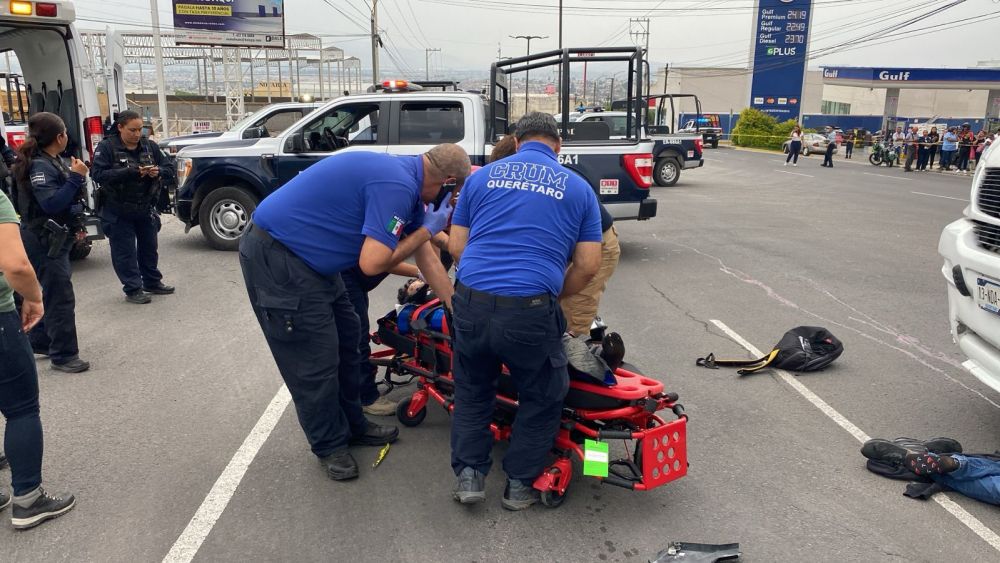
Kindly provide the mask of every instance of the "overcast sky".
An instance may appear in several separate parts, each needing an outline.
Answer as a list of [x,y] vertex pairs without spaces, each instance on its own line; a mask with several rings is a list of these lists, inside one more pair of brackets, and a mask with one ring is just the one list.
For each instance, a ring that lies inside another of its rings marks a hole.
[[[832,48],[829,53],[811,59],[810,68],[822,65],[958,67],[974,66],[981,60],[1000,60],[1000,0],[970,0],[897,30],[889,29],[924,14],[956,2],[947,0],[814,0],[809,52]],[[532,51],[556,48],[558,31],[557,0],[383,0],[379,2],[379,24],[390,51],[380,54],[383,76],[396,69],[395,57],[404,73],[423,75],[425,48],[440,48],[443,52],[432,55],[431,68],[436,71],[454,69],[487,70],[500,48],[505,57],[524,54],[525,41],[509,39],[508,35],[549,35],[548,39],[532,40]],[[753,22],[753,0],[564,0],[563,46],[631,45],[629,18],[650,18],[649,35],[650,58],[656,66],[747,66]],[[285,0],[286,33],[312,33],[370,65],[370,41],[367,35],[368,0]],[[151,22],[149,0],[77,0],[79,28],[99,29],[107,25],[123,28],[129,23],[148,28]],[[171,0],[158,0],[162,26],[166,32],[172,27]]]

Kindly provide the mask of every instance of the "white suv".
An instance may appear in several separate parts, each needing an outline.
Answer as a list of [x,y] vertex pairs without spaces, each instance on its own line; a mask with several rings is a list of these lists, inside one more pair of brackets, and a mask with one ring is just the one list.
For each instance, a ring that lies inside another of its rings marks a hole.
[[973,375],[1000,393],[1000,152],[995,143],[988,148],[973,177],[970,205],[964,210],[964,217],[948,225],[941,234],[938,250],[945,260],[941,271],[948,283],[949,319],[953,338],[969,360],[963,364]]

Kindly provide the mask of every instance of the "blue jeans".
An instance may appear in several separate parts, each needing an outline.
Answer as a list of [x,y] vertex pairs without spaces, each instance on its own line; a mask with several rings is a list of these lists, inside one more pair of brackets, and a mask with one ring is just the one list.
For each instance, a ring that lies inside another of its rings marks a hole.
[[941,152],[940,163],[941,169],[945,170],[949,169],[952,163],[953,158],[957,150],[942,150]]
[[1000,505],[1000,461],[987,458],[957,454],[949,455],[959,463],[959,469],[947,474],[932,476],[935,481],[946,486],[971,498],[995,505]]
[[4,439],[4,448],[11,466],[13,491],[15,495],[22,495],[32,491],[41,484],[41,476],[43,449],[43,436],[39,413],[39,395],[38,378],[33,353],[27,337],[23,332],[18,314],[13,312],[0,313],[0,401],[0,411],[6,419],[6,429]]

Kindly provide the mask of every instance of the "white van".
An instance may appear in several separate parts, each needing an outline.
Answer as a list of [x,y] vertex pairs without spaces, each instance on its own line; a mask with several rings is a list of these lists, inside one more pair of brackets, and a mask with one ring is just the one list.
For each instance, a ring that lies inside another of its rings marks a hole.
[[[70,0],[47,0],[43,1],[11,0],[0,2],[0,61],[6,52],[21,68],[22,84],[27,102],[29,116],[43,110],[60,115],[66,123],[70,144],[69,150],[85,161],[92,161],[97,144],[103,139],[103,123],[98,97],[96,80],[103,78],[95,73],[75,25],[75,7]],[[123,107],[120,75],[116,72],[113,80],[107,80],[109,87],[109,102],[112,107]],[[109,55],[115,49],[109,48]]]
[[[65,123],[70,141],[67,150],[85,162],[92,162],[96,148],[103,138],[103,122],[97,88],[98,80],[105,86],[111,113],[125,109],[123,74],[124,50],[119,36],[109,32],[106,48],[107,69],[101,73],[95,70],[93,61],[89,58],[80,33],[75,27],[75,7],[70,0],[0,0],[0,60],[14,60],[20,68],[20,91],[13,94],[15,100],[23,92],[29,116],[44,111],[58,114]],[[80,260],[89,254],[92,240],[103,238],[97,219],[91,216],[86,219],[86,236],[79,232],[70,257]],[[4,133],[12,149],[24,141],[24,124],[11,124]],[[93,194],[92,185],[88,185],[88,194]]]
[[941,234],[938,250],[945,260],[941,271],[948,283],[949,321],[953,338],[968,359],[963,365],[982,382],[1000,393],[1000,152],[995,141],[985,152],[976,169],[973,177],[970,204],[964,211],[964,217],[948,225]]

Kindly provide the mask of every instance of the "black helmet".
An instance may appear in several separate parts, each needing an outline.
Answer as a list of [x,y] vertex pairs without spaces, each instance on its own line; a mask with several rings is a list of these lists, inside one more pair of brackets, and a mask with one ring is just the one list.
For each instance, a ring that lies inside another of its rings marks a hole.
[[971,127],[970,123],[966,122],[962,124],[963,129],[964,128],[969,128]]

